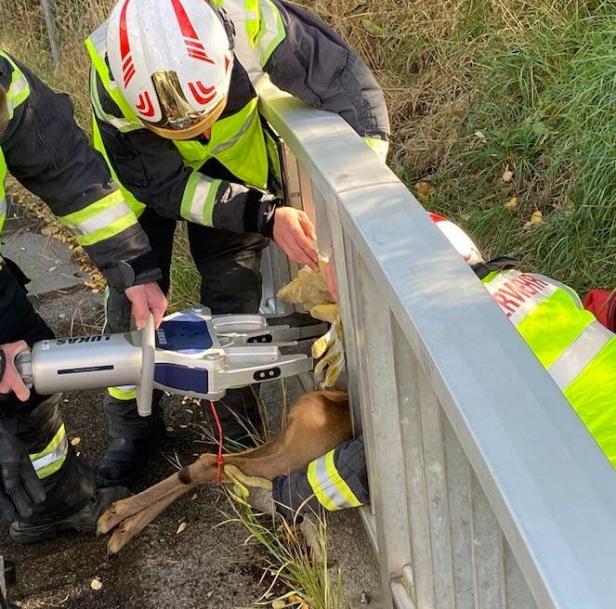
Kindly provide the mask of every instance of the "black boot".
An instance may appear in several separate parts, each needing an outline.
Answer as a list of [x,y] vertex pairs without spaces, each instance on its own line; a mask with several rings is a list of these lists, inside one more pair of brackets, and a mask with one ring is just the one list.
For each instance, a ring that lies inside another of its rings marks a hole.
[[60,532],[69,531],[77,531],[87,533],[95,533],[98,519],[105,510],[113,503],[129,496],[129,491],[125,488],[117,486],[112,488],[97,489],[91,499],[79,510],[65,517],[54,520],[44,521],[37,520],[32,522],[22,521],[13,522],[10,526],[9,531],[10,538],[15,542],[25,544],[49,540],[55,538]]
[[162,440],[164,436],[164,430],[161,430],[149,437],[140,439],[120,438],[114,438],[109,445],[96,471],[96,484],[97,488],[111,487],[119,485],[126,486],[134,482],[142,472],[146,464],[154,454],[158,452]]

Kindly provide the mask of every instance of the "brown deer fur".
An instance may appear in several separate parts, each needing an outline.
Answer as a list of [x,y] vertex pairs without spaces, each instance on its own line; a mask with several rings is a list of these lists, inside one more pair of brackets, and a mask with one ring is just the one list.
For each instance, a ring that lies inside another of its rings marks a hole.
[[[349,412],[347,394],[343,392],[322,391],[304,394],[292,405],[283,430],[279,436],[257,448],[240,453],[224,455],[224,463],[233,465],[249,476],[259,476],[271,480],[277,476],[284,475],[303,468],[311,461],[333,449],[340,443],[353,437]],[[98,520],[98,533],[103,534],[113,531],[108,547],[110,553],[117,552],[178,497],[200,485],[215,482],[217,474],[216,454],[203,454],[192,464],[143,492],[113,504]]]

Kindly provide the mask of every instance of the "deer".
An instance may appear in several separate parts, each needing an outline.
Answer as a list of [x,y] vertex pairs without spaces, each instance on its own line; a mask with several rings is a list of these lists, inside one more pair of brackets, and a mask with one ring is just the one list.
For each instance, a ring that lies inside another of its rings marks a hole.
[[[347,393],[342,391],[311,391],[300,396],[291,407],[282,430],[278,436],[256,448],[241,452],[221,455],[224,466],[231,465],[247,476],[256,476],[270,480],[303,468],[310,462],[332,450],[339,444],[352,438],[353,433]],[[112,504],[101,516],[98,523],[98,534],[112,533],[108,543],[109,554],[116,554],[174,501],[186,493],[200,486],[217,482],[230,482],[220,464],[219,454],[204,453],[195,462],[142,492]]]

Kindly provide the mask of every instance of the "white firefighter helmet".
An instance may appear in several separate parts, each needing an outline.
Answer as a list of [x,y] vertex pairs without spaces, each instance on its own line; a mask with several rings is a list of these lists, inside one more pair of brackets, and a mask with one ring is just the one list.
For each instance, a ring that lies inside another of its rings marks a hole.
[[479,249],[472,240],[460,227],[438,214],[428,211],[428,215],[456,250],[470,266],[477,264],[483,263],[484,261]]
[[107,53],[112,75],[123,96],[144,125],[161,136],[171,139],[189,139],[207,131],[222,112],[226,104],[233,65],[233,29],[219,9],[205,0],[120,0],[112,10],[107,27]]

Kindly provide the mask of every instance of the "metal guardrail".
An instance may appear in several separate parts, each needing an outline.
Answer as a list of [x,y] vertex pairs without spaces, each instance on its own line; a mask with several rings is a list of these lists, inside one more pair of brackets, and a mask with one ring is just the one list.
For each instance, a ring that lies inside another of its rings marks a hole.
[[263,91],[262,113],[285,141],[293,199],[316,219],[321,244],[330,243],[335,257],[345,333],[350,389],[356,425],[365,434],[372,504],[363,514],[377,551],[387,604],[402,609],[613,609],[616,605],[616,475],[564,398],[482,286],[432,224],[417,201],[338,116],[308,108],[267,84]]

